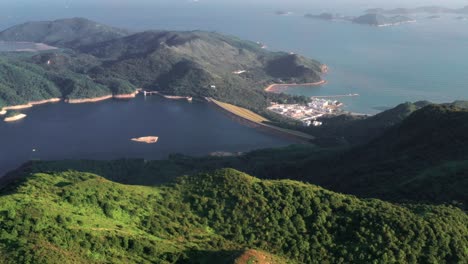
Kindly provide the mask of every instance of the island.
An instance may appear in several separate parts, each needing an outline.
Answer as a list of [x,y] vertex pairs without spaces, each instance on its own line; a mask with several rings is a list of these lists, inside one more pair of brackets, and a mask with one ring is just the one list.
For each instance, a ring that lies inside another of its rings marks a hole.
[[325,12],[317,15],[313,14],[305,14],[304,17],[314,19],[325,20],[329,21],[336,20],[348,20],[351,18],[337,14],[329,13]]
[[428,16],[427,19],[439,19],[442,17],[439,15],[430,15],[432,16]]
[[146,136],[144,137],[132,138],[131,141],[143,143],[150,144],[158,143],[157,142],[159,138],[155,136]]
[[8,112],[6,115],[6,117],[4,119],[5,122],[12,122],[20,120],[25,118],[27,115],[22,113],[16,112]]
[[281,16],[287,16],[293,14],[292,12],[288,11],[276,11],[275,14]]
[[360,24],[375,26],[380,27],[398,25],[405,23],[415,22],[417,21],[413,19],[408,17],[399,15],[395,16],[388,17],[380,14],[366,14],[361,16],[360,16],[352,20],[353,23]]
[[420,6],[422,7],[408,8],[398,8],[392,9],[374,8],[365,10],[366,13],[375,14],[387,14],[392,15],[413,14],[421,13],[438,14],[446,13],[457,14],[468,14],[468,6],[461,8],[450,8],[439,6]]
[[380,27],[385,26],[399,25],[404,23],[415,22],[415,20],[409,17],[399,15],[388,17],[382,14],[378,13],[371,13],[356,17],[350,16],[343,16],[338,14],[326,13],[322,13],[318,15],[310,14],[305,15],[306,18],[323,20],[330,21],[340,21],[349,22],[357,24],[376,26]]

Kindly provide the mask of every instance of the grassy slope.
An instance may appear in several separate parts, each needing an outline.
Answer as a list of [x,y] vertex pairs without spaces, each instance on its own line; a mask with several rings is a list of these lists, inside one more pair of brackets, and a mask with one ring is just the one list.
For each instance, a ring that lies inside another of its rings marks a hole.
[[0,200],[0,248],[3,263],[63,263],[64,259],[78,263],[99,263],[103,262],[122,263],[230,263],[246,248],[257,248],[289,259],[298,263],[314,263],[367,262],[374,260],[393,262],[426,262],[453,263],[466,258],[468,216],[460,210],[442,206],[410,206],[394,205],[376,200],[361,200],[354,197],[331,192],[315,186],[287,180],[277,181],[263,181],[232,170],[223,170],[212,173],[180,178],[175,185],[156,187],[131,186],[114,183],[94,175],[69,171],[56,174],[35,174],[2,190]]

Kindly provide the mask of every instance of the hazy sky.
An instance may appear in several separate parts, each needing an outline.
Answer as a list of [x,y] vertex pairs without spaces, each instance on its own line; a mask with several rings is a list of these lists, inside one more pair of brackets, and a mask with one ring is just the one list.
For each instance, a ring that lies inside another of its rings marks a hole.
[[4,8],[13,7],[35,7],[39,6],[44,7],[62,7],[66,6],[79,7],[83,6],[116,7],[131,7],[167,5],[190,4],[211,4],[218,5],[222,4],[235,5],[258,5],[275,7],[300,6],[306,6],[311,8],[315,6],[322,7],[333,7],[341,5],[348,7],[357,6],[375,6],[394,7],[405,6],[407,7],[425,5],[439,5],[453,7],[459,7],[468,5],[468,0],[381,0],[329,0],[325,1],[307,0],[0,0],[0,7]]

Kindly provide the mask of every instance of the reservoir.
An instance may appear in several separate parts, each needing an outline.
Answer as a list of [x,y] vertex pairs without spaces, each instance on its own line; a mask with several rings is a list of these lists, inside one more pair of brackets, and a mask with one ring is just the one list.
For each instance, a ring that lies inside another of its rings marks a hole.
[[[128,101],[110,100],[97,103],[77,104],[56,103],[38,106],[20,111],[28,115],[25,119],[11,123],[0,122],[0,176],[29,160],[96,159],[142,158],[149,159],[162,159],[173,153],[192,155],[206,155],[216,151],[229,152],[242,152],[262,148],[286,146],[294,142],[287,139],[243,125],[231,119],[224,113],[208,103],[195,101],[191,103],[184,100],[169,100],[158,96],[138,97]],[[148,144],[131,141],[133,137],[156,136],[160,138],[156,144]]]

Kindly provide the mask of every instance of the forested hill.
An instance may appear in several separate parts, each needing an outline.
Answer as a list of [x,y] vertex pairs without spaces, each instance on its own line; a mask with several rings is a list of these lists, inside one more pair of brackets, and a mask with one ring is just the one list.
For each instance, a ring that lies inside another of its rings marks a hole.
[[263,111],[270,101],[286,99],[292,101],[305,100],[291,96],[267,93],[263,91],[266,85],[275,82],[315,82],[321,80],[322,63],[296,54],[266,51],[260,44],[213,32],[193,31],[182,32],[176,31],[148,31],[131,34],[127,31],[118,29],[80,18],[58,20],[50,22],[32,22],[10,28],[0,33],[0,40],[43,42],[61,47],[65,49],[35,53],[0,53],[0,61],[4,66],[0,68],[2,76],[6,76],[6,80],[0,79],[0,106],[26,103],[31,100],[42,100],[60,96],[65,99],[90,98],[113,94],[132,93],[137,87],[149,90],[157,90],[168,94],[199,97],[211,97],[258,111]]
[[75,48],[83,45],[101,42],[104,41],[119,38],[130,34],[129,31],[108,26],[83,18],[72,18],[68,19],[61,19],[52,21],[29,22],[12,27],[0,32],[0,40],[5,41],[21,41],[43,43],[53,46],[69,48]]
[[52,174],[41,173],[27,176],[20,181],[9,185],[0,191],[0,263],[62,263],[66,261],[76,263],[232,263],[252,263],[252,258],[245,256],[245,249],[257,249],[249,255],[267,252],[271,263],[367,263],[375,261],[386,263],[461,263],[467,259],[468,216],[459,209],[444,206],[396,205],[376,200],[363,200],[352,196],[339,194],[315,186],[289,180],[275,181],[260,180],[234,170],[225,169],[214,172],[179,178],[176,183],[158,187],[131,186],[114,183],[93,174],[71,171]]

